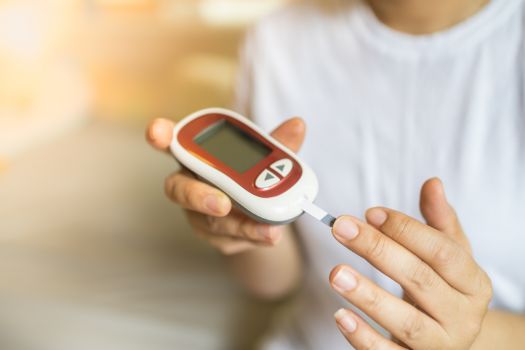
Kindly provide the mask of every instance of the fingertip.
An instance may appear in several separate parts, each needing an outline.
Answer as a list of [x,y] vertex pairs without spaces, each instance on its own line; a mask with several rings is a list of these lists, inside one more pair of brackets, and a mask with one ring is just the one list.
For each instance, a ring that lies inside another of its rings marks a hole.
[[350,217],[346,215],[341,215],[340,217],[339,215],[333,223],[333,226],[331,227],[332,233],[336,233],[335,232],[340,225],[340,223],[344,220],[348,219]]
[[357,322],[354,313],[346,309],[342,308],[337,311],[334,315],[334,317],[338,325],[341,329],[343,331],[347,333],[352,333],[356,331],[357,327]]
[[335,237],[340,240],[347,241],[353,240],[359,233],[358,220],[350,216],[343,215],[337,218],[332,228],[332,232]]
[[297,152],[300,148],[304,140],[305,135],[306,125],[302,119],[298,117],[294,117],[284,122],[279,126],[272,132],[272,136],[289,148],[294,152]]
[[172,140],[173,132],[173,128],[175,125],[175,123],[167,119],[162,118],[158,118],[151,121],[148,126],[146,132],[146,138],[148,142],[155,148],[161,150],[167,150]]
[[454,209],[447,199],[442,181],[438,178],[433,178],[426,181],[421,189],[420,202],[420,209],[422,214],[428,225],[440,231],[463,236],[462,229]]
[[445,193],[444,186],[442,180],[438,177],[434,177],[429,179],[423,184],[423,191],[428,191],[440,196],[445,197]]
[[304,134],[306,131],[306,124],[303,118],[299,117],[293,117],[293,118],[289,120],[290,126],[290,131],[297,134]]
[[388,218],[388,214],[386,210],[383,208],[379,207],[375,207],[367,210],[365,214],[365,217],[368,223],[377,228],[379,228],[385,223]]
[[448,202],[446,194],[445,187],[443,181],[439,178],[435,177],[434,180],[436,182],[436,186],[442,197]]
[[337,274],[343,267],[345,265],[340,264],[338,265],[336,265],[331,271],[329,275],[329,281],[331,284]]
[[439,178],[435,177],[426,181],[423,185],[421,189],[420,200],[420,209],[423,215],[427,219],[436,216],[434,212],[441,212],[444,210],[450,209],[450,205],[446,196],[444,188],[442,181]]

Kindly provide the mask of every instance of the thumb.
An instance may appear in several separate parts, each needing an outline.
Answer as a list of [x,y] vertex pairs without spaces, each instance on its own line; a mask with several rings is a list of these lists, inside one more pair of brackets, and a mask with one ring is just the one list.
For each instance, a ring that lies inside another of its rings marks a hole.
[[270,135],[294,152],[298,152],[304,140],[305,135],[306,131],[306,126],[304,122],[301,118],[295,117],[284,122],[274,130]]
[[448,237],[457,242],[470,251],[470,245],[467,238],[464,233],[458,218],[454,209],[447,201],[443,184],[439,178],[433,178],[426,181],[422,186],[420,200],[420,210],[428,225],[446,234]]

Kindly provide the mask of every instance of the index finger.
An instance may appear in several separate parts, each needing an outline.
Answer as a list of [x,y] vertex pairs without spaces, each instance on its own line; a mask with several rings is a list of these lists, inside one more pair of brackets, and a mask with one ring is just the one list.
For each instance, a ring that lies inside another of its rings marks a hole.
[[428,264],[445,280],[453,287],[465,294],[476,294],[485,281],[485,275],[468,252],[459,244],[435,229],[417,220],[397,211],[385,208],[371,208],[366,215],[368,221],[380,231],[409,250]]
[[172,140],[173,134],[173,130],[175,126],[175,122],[167,119],[161,118],[157,118],[150,122],[146,130],[146,139],[150,145],[156,149],[161,151],[168,152]]
[[445,280],[426,263],[408,249],[374,227],[350,216],[340,216],[333,226],[333,233],[336,239],[352,251],[365,259],[379,270],[401,285],[418,305],[434,318],[441,322],[459,308],[456,302],[460,293],[449,285]]

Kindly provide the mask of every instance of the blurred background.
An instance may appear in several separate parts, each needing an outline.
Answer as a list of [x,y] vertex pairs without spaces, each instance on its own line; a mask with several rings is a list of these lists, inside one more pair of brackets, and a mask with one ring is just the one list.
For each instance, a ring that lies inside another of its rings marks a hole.
[[165,155],[156,153],[146,145],[143,135],[148,120],[157,116],[177,119],[199,108],[230,105],[237,62],[237,50],[247,26],[284,4],[287,0],[0,0],[0,348],[6,350],[31,349],[249,349],[264,330],[277,305],[264,304],[248,298],[230,279],[218,255],[191,235],[181,211],[163,197],[163,179],[176,169],[175,162]]

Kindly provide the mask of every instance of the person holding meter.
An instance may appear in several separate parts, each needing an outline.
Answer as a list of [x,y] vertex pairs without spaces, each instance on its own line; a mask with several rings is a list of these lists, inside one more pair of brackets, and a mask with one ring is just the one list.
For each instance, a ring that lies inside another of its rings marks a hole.
[[[316,202],[331,213],[353,213],[337,217],[330,236],[325,226],[309,217],[302,217],[292,226],[261,223],[242,213],[225,193],[183,170],[166,178],[166,194],[186,209],[194,232],[227,256],[233,271],[248,290],[265,299],[276,299],[298,289],[299,293],[293,307],[277,317],[273,329],[261,344],[262,349],[436,349],[521,349],[525,343],[525,229],[521,220],[525,206],[525,0],[435,0],[422,2],[410,0],[327,0],[320,3],[313,0],[295,4],[259,22],[249,33],[242,53],[235,111],[250,117],[275,138],[309,164],[320,180]],[[155,148],[167,151],[172,143],[175,123],[159,118],[150,124],[146,137]],[[300,115],[304,118],[284,119],[291,115]]]

